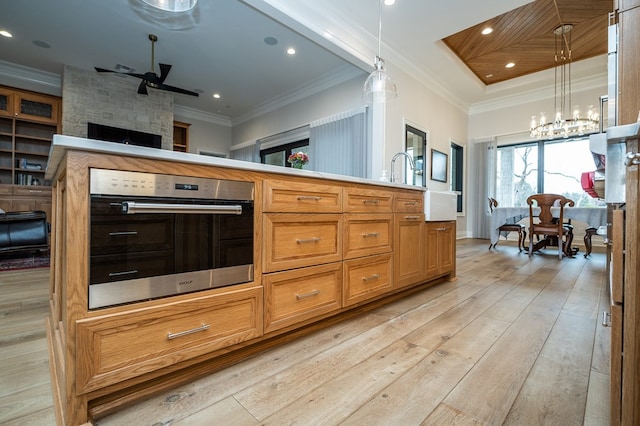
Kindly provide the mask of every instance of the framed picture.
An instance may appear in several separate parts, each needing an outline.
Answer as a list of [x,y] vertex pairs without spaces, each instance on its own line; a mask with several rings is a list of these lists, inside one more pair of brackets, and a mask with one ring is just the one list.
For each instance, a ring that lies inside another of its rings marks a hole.
[[447,182],[448,162],[448,155],[439,151],[432,149],[431,152],[431,180],[442,182]]

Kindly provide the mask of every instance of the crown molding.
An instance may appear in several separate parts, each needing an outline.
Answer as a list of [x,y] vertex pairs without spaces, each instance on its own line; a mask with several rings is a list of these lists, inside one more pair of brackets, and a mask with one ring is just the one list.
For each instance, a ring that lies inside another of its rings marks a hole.
[[206,122],[213,124],[222,126],[227,127],[232,127],[232,122],[230,118],[226,116],[206,112],[192,108],[176,104],[174,100],[174,115],[182,116],[188,118]]
[[61,96],[61,75],[39,70],[32,68],[23,66],[0,60],[0,76],[6,81],[10,83],[9,85],[28,90],[32,90],[58,96]]
[[[535,88],[520,91],[516,93],[499,96],[472,104],[469,109],[469,116],[492,111],[544,100],[553,99],[554,87],[553,80],[551,84],[547,83]],[[583,91],[606,87],[607,83],[607,72],[606,71],[579,78],[573,79],[571,83],[572,93],[578,93]]]
[[332,87],[357,77],[365,77],[363,72],[350,66],[345,66],[327,74],[322,78],[315,81],[311,84],[299,87],[286,92],[280,96],[257,106],[251,111],[233,120],[233,126],[248,121],[295,102],[319,93]]

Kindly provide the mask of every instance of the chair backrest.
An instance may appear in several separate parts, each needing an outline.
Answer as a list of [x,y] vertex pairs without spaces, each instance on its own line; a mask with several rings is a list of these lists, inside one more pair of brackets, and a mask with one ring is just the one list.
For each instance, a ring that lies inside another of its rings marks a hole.
[[[527,203],[529,206],[529,213],[531,226],[533,227],[534,223],[533,221],[534,215],[533,209],[538,206],[540,209],[537,226],[546,227],[550,227],[559,226],[561,230],[563,223],[564,205],[574,206],[575,205],[574,201],[558,194],[535,194],[527,197]],[[551,209],[553,207],[559,207],[559,215],[556,222],[554,219]]]
[[493,213],[493,209],[498,206],[498,201],[494,198],[489,197],[488,199],[489,201],[489,205],[490,213]]

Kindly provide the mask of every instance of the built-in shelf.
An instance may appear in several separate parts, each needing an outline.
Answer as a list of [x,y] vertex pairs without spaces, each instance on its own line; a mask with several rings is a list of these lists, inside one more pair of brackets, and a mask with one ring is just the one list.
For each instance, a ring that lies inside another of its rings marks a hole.
[[173,151],[184,152],[188,152],[189,130],[190,125],[191,124],[177,121],[174,121],[173,130]]

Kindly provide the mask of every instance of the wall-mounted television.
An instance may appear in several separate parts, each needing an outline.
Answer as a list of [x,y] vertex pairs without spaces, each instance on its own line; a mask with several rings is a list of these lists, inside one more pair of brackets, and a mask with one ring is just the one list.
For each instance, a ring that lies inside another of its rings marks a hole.
[[162,148],[162,139],[161,135],[120,128],[92,123],[88,123],[88,138],[106,141],[147,147],[158,148]]

